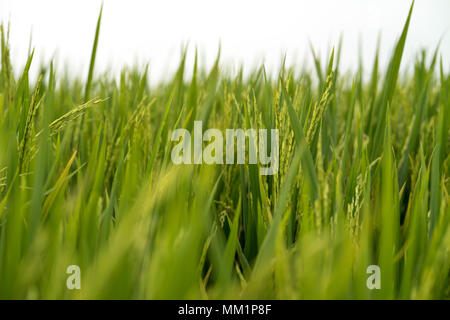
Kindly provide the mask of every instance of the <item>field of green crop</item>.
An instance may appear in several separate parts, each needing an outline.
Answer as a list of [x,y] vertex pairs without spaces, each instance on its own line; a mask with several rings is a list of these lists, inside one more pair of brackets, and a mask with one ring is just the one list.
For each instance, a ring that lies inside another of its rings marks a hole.
[[[285,66],[276,74],[269,74],[263,66],[248,75],[225,71],[219,57],[208,71],[182,56],[178,70],[171,79],[149,87],[147,67],[123,69],[119,79],[94,73],[101,18],[100,13],[87,80],[58,75],[52,62],[42,66],[37,79],[29,77],[30,64],[35,63],[32,51],[23,70],[12,69],[7,26],[1,29],[0,112],[0,298],[7,299],[224,299],[450,299],[450,137],[450,75],[444,69],[439,51],[418,53],[415,63],[404,73],[400,68],[411,12],[385,67],[381,67],[378,52],[371,69],[361,67],[351,74],[339,70],[340,45],[326,57],[319,57],[312,51],[315,63],[299,70]],[[279,129],[279,172],[274,175],[259,175],[259,164],[174,165],[171,160],[171,132],[177,128],[193,129],[194,120],[202,120],[204,128]],[[69,290],[66,284],[69,265],[78,265],[81,271],[81,289]],[[369,291],[367,267],[380,266],[381,288]],[[186,64],[194,64],[193,75],[186,76]]]

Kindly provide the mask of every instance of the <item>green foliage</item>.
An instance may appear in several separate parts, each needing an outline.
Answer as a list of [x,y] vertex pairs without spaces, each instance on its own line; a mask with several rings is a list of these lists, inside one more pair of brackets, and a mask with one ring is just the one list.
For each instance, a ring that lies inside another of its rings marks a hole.
[[[410,12],[385,74],[379,75],[379,53],[375,58],[371,75],[366,78],[361,68],[352,76],[339,74],[340,46],[332,51],[324,69],[319,56],[313,50],[315,79],[307,67],[298,72],[283,66],[278,75],[267,74],[264,66],[249,75],[225,73],[221,68],[220,53],[211,71],[200,69],[195,55],[193,76],[185,80],[186,50],[182,55],[180,65],[172,80],[150,88],[147,82],[148,69],[123,69],[119,81],[93,73],[101,20],[99,15],[87,82],[58,76],[51,65],[42,67],[37,82],[28,81],[32,52],[22,73],[16,77],[11,65],[7,31],[1,27],[0,119],[0,298],[53,299],[265,298],[270,299],[448,299],[450,292],[450,154],[450,77],[439,63],[437,49],[429,62],[425,52],[417,58],[412,74],[404,75],[399,71],[408,29]],[[259,176],[259,164],[223,165],[174,165],[169,158],[172,150],[171,131],[177,128],[192,129],[195,120],[203,120],[203,128],[280,129],[280,171],[274,176]],[[67,290],[65,269],[70,265],[81,266],[82,290]],[[379,265],[381,269],[381,290],[369,290],[366,286],[368,265]]]

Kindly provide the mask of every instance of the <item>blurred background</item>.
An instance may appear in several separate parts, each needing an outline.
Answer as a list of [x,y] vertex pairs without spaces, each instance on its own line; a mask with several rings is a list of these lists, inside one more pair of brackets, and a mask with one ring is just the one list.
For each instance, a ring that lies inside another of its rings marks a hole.
[[[150,81],[165,80],[176,67],[179,61],[182,48],[188,45],[188,60],[192,61],[197,46],[201,65],[209,66],[214,62],[220,42],[223,62],[232,69],[241,64],[248,70],[264,61],[269,70],[277,70],[285,53],[288,65],[300,65],[311,60],[309,41],[324,60],[332,46],[337,46],[341,35],[343,42],[341,62],[343,69],[357,68],[360,53],[365,68],[371,68],[379,36],[381,37],[381,61],[385,63],[392,49],[395,39],[399,36],[408,13],[411,0],[279,0],[275,1],[257,0],[200,0],[128,1],[105,0],[96,65],[96,72],[108,71],[117,75],[123,65],[150,63]],[[66,69],[78,76],[83,76],[87,73],[97,19],[102,0],[40,0],[0,0],[0,18],[3,23],[10,23],[10,41],[12,49],[12,60],[16,67],[23,67],[31,43],[36,49],[32,72],[37,72],[40,62],[55,58],[59,69]],[[440,50],[445,67],[449,69],[450,45],[450,0],[416,0],[404,56],[406,61],[414,59],[422,47],[433,51],[441,40]]]

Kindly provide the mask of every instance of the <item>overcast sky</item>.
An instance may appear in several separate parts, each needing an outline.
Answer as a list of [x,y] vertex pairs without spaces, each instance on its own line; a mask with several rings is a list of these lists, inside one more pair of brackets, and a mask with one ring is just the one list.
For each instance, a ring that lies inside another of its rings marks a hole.
[[[97,70],[110,70],[115,74],[123,65],[150,62],[151,79],[165,78],[176,66],[182,45],[189,43],[190,53],[187,58],[192,60],[192,53],[197,45],[202,63],[210,65],[216,55],[219,42],[221,43],[223,60],[230,66],[242,63],[249,68],[264,60],[268,67],[276,68],[285,52],[290,63],[301,63],[305,55],[309,57],[308,40],[325,56],[331,46],[336,45],[342,33],[344,43],[342,57],[343,66],[347,68],[357,64],[358,44],[362,40],[364,62],[368,67],[374,55],[378,35],[381,31],[383,58],[390,53],[395,40],[399,35],[407,15],[411,0],[283,0],[192,0],[128,1],[105,0],[97,60]],[[95,27],[102,0],[39,0],[0,0],[0,19],[4,22],[11,21],[12,58],[15,65],[22,66],[25,61],[32,32],[32,43],[36,50],[35,69],[40,61],[47,61],[55,55],[58,66],[68,65],[75,74],[82,75],[87,73]],[[450,58],[450,0],[416,0],[405,55],[406,60],[411,61],[420,48],[434,49],[442,37],[441,52],[448,70]]]

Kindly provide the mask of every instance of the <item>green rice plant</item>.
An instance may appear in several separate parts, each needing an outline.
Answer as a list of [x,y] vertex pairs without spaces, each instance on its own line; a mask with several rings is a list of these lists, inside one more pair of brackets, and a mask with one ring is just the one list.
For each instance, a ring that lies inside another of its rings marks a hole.
[[[273,75],[262,66],[245,75],[242,67],[235,73],[224,70],[219,53],[211,69],[202,68],[196,53],[192,77],[186,77],[187,48],[183,49],[177,71],[169,80],[150,87],[148,83],[148,67],[123,68],[118,79],[94,71],[101,20],[100,11],[87,80],[57,74],[53,62],[43,65],[37,79],[30,79],[29,71],[34,58],[32,50],[21,73],[13,72],[7,28],[1,28],[0,115],[0,298],[9,299],[428,299],[450,299],[450,79],[436,50],[428,57],[426,51],[419,53],[410,73],[404,73],[400,67],[412,11],[412,6],[385,73],[381,72],[379,47],[370,72],[360,67],[355,73],[340,73],[340,43],[323,62],[312,48],[313,65],[296,68],[284,65]],[[248,163],[248,153],[244,164],[173,164],[171,154],[176,143],[170,139],[174,129],[194,130],[194,121],[202,121],[203,129],[279,129],[279,171],[274,175],[260,175],[261,164]],[[80,269],[80,289],[68,287],[71,265]],[[370,266],[380,267],[380,288],[370,287]]]

